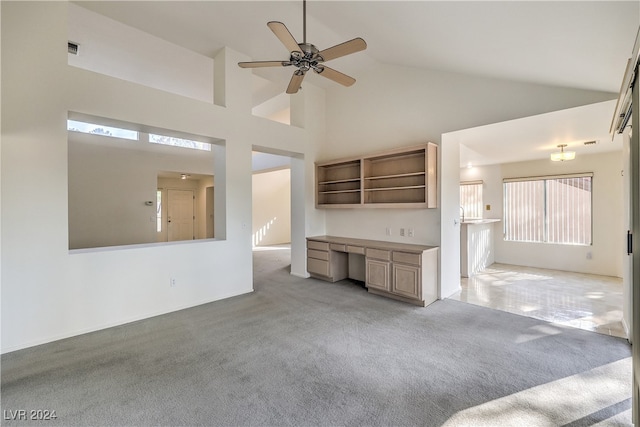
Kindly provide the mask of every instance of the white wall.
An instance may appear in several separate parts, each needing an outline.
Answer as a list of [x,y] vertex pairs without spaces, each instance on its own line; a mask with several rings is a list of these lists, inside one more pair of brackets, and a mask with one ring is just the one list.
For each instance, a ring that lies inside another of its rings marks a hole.
[[[327,140],[320,148],[318,160],[327,160],[430,141],[440,144],[442,135],[457,130],[613,99],[617,96],[612,94],[529,84],[381,64],[357,75],[357,83],[349,88],[332,88],[327,91]],[[459,288],[459,237],[453,235],[460,230],[453,223],[459,216],[459,199],[444,191],[446,183],[442,182],[440,209],[424,210],[395,210],[375,209],[327,210],[326,215],[326,232],[330,234],[437,245],[441,246],[441,272],[443,289],[453,290]],[[439,168],[439,176],[457,185],[459,178],[459,155],[445,155],[441,148]],[[417,231],[414,238],[400,237],[396,231],[401,227],[412,227]],[[385,227],[391,227],[394,233],[391,237],[385,235]],[[449,140],[454,145],[459,142]],[[444,290],[441,295],[448,296]]]
[[[292,107],[297,126],[286,125],[251,116],[251,73],[236,66],[248,57],[224,48],[216,57],[216,86],[225,88],[216,96],[225,107],[203,102],[70,66],[63,46],[67,36],[67,2],[1,2],[2,81],[2,213],[2,286],[1,291],[2,353],[62,338],[252,291],[251,210],[251,152],[254,145],[289,153],[312,164],[317,141],[324,136],[324,118],[316,109],[324,110],[324,92],[308,83]],[[67,138],[66,121],[69,111],[224,140],[224,149],[215,149],[216,203],[225,208],[225,216],[216,216],[216,226],[222,224],[220,240],[130,246],[122,248],[68,252]],[[298,217],[292,219],[292,247],[303,248],[308,221],[315,221],[312,192],[306,194],[298,192],[291,199],[297,204],[291,208]],[[304,258],[292,257],[292,271],[305,271]],[[313,182],[304,169],[301,180],[307,187]],[[177,287],[169,287],[169,278],[175,278]]]
[[567,162],[554,162],[543,160],[505,164],[500,166],[502,177],[494,177],[485,181],[485,188],[492,188],[491,193],[498,193],[497,188],[502,188],[502,178],[549,175],[572,173],[593,172],[592,208],[593,233],[591,246],[580,246],[532,243],[504,241],[500,233],[496,233],[495,246],[496,254],[495,261],[501,263],[622,277],[622,260],[624,248],[624,238],[622,221],[623,213],[622,178],[621,173],[622,155],[620,151],[588,155],[578,155],[575,160]]
[[252,197],[253,217],[252,229],[254,246],[261,246],[290,243],[291,239],[291,178],[290,168],[253,174],[252,186],[253,193]]
[[[251,217],[251,152],[255,146],[292,156],[291,172],[292,204],[292,274],[306,276],[304,236],[329,233],[385,239],[384,226],[416,228],[415,243],[439,244],[447,234],[440,232],[440,221],[453,222],[458,202],[433,210],[370,210],[322,211],[314,209],[313,162],[428,141],[438,142],[445,132],[611,99],[614,95],[514,83],[379,64],[358,76],[358,82],[350,88],[334,87],[327,93],[307,82],[305,90],[291,97],[291,127],[252,115],[251,72],[237,67],[237,62],[250,59],[225,47],[214,58],[214,105],[68,65],[64,42],[68,40],[68,2],[1,2],[2,84],[2,213],[1,253],[2,257],[2,353],[251,291],[252,287]],[[66,120],[70,111],[224,140],[222,156],[216,158],[216,204],[225,208],[225,216],[215,216],[221,240],[131,247],[123,249],[68,253],[67,139]],[[441,175],[457,184],[459,164],[450,156],[439,164]],[[459,254],[459,242],[441,248],[442,261]],[[178,280],[175,289],[168,286],[171,276]]]
[[213,99],[213,59],[182,48],[176,45],[71,3],[68,9],[69,18],[68,39],[80,44],[78,56],[69,55],[69,64],[81,68],[211,103]]
[[[460,182],[468,181],[483,180],[483,203],[484,207],[482,213],[482,218],[494,218],[503,219],[503,214],[502,169],[501,165],[485,165],[481,166],[475,166],[471,168],[460,168]],[[490,205],[490,210],[486,210],[486,205]],[[497,225],[501,228],[501,223]]]

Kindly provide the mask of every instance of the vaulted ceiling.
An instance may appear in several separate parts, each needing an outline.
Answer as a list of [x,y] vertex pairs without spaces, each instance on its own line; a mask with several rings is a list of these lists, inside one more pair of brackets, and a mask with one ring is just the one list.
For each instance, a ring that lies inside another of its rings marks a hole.
[[[558,86],[617,93],[640,23],[640,1],[348,1],[310,0],[307,4],[307,40],[322,49],[355,37],[363,37],[369,46],[366,51],[332,61],[329,65],[355,77],[378,62],[408,67],[431,69]],[[287,52],[265,24],[271,20],[284,22],[298,42],[302,41],[302,1],[264,1],[97,1],[75,2],[86,8],[207,56],[214,56],[219,49],[226,46],[248,55],[251,60],[288,60]],[[280,69],[263,69],[256,72],[286,87],[291,74]],[[334,83],[313,75],[315,84],[328,87]]]

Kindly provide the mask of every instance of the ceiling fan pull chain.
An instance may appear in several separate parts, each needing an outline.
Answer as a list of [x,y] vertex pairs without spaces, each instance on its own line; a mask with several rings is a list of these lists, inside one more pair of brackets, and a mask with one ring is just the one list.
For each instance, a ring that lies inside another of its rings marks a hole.
[[305,44],[307,43],[306,34],[306,0],[303,0],[303,43]]

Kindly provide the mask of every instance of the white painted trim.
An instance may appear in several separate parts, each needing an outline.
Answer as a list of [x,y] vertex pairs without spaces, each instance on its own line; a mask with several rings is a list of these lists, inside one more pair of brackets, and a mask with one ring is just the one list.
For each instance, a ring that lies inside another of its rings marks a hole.
[[81,328],[67,333],[49,336],[45,338],[29,341],[16,346],[11,346],[4,349],[0,354],[4,354],[35,346],[49,343],[90,333],[147,319],[168,314],[179,311],[195,307],[254,292],[254,288],[247,292],[233,293],[223,295],[222,297],[211,300],[206,300],[182,306],[166,311],[157,311],[135,316],[116,322],[110,322],[89,328]]

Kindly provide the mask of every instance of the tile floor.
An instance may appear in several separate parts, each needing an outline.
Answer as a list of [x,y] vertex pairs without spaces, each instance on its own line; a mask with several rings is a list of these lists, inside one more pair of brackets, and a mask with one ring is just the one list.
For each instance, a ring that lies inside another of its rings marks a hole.
[[561,324],[615,336],[626,338],[622,322],[622,278],[576,273],[499,264],[493,264],[487,269],[471,278],[461,278],[461,290],[451,297],[453,299]]

